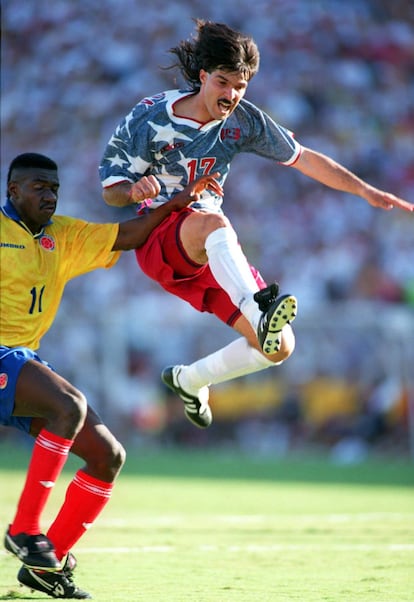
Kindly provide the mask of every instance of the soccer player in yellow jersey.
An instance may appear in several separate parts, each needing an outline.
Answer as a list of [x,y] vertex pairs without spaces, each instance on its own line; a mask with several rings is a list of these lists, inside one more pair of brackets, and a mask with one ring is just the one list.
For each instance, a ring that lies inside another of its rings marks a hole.
[[[54,597],[77,599],[91,598],[88,593],[78,588],[73,581],[72,574],[76,561],[70,550],[96,518],[110,498],[114,481],[124,462],[126,452],[79,391],[36,353],[41,339],[53,322],[66,284],[72,278],[98,268],[109,268],[117,262],[121,251],[136,248],[143,244],[154,227],[160,224],[164,218],[198,200],[201,193],[207,189],[223,194],[215,173],[198,179],[166,203],[151,212],[119,224],[97,224],[66,216],[55,215],[59,186],[58,169],[56,163],[46,156],[35,153],[27,153],[17,156],[10,164],[7,185],[7,200],[0,212],[1,311],[0,316],[0,424],[26,431],[36,438],[23,490],[19,499],[15,516],[5,535],[4,546],[24,563],[18,573],[18,582]],[[45,535],[40,532],[40,517],[70,451],[83,459],[85,464],[75,475],[68,488],[62,507]]]

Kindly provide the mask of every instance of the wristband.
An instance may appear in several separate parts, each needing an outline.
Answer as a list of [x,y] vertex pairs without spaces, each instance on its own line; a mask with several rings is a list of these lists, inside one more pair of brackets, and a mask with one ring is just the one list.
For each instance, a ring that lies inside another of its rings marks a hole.
[[148,198],[138,203],[138,205],[136,211],[137,214],[140,215],[144,213],[148,213],[150,205],[153,203],[153,199],[149,198]]

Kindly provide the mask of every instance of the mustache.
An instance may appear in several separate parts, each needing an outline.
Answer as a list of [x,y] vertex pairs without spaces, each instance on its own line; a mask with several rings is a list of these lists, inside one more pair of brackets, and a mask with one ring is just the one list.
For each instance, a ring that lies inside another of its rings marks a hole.
[[227,99],[223,98],[219,98],[218,101],[218,103],[221,103],[227,106],[232,106],[233,103]]

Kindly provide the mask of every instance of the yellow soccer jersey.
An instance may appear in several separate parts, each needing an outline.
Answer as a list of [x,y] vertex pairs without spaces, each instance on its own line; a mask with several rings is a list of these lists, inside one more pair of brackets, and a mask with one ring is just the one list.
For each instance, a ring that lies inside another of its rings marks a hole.
[[41,338],[51,326],[56,315],[66,283],[73,278],[98,268],[108,268],[114,266],[122,253],[110,251],[118,234],[118,224],[99,224],[87,222],[76,218],[57,215],[35,236],[17,221],[13,207],[8,203],[0,212],[0,344],[12,347],[25,346],[35,350],[39,347]]

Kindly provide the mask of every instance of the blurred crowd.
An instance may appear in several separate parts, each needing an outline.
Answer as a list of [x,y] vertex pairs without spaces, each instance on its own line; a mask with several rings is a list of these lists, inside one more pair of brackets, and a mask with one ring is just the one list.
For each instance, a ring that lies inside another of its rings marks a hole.
[[[132,209],[117,210],[103,205],[97,169],[103,150],[117,123],[140,98],[184,84],[174,71],[161,69],[172,62],[167,50],[192,33],[195,17],[221,21],[253,35],[261,51],[261,70],[250,84],[246,97],[267,111],[275,120],[292,130],[301,143],[331,155],[371,183],[414,203],[414,4],[405,0],[275,0],[212,0],[208,3],[192,0],[140,2],[136,0],[39,0],[5,0],[2,9],[2,141],[1,191],[4,200],[7,168],[11,159],[20,152],[33,151],[47,153],[59,163],[61,183],[59,212],[99,221],[114,221],[132,216]],[[305,317],[322,303],[333,304],[351,300],[401,307],[412,313],[414,305],[414,216],[396,211],[389,213],[373,209],[359,199],[329,190],[284,167],[248,156],[238,158],[226,183],[224,210],[233,221],[247,255],[267,280],[277,279],[285,290],[298,296]],[[78,376],[97,402],[103,395],[92,366],[102,366],[102,336],[118,327],[124,331],[118,351],[121,358],[130,346],[153,355],[151,379],[163,361],[187,361],[206,350],[196,334],[204,327],[201,317],[163,293],[137,270],[132,254],[126,254],[112,271],[89,275],[70,284],[54,331],[48,337],[45,344],[51,360]],[[155,345],[152,329],[165,325],[171,329],[171,338],[161,352]],[[224,329],[213,337],[216,342],[229,336]]]

